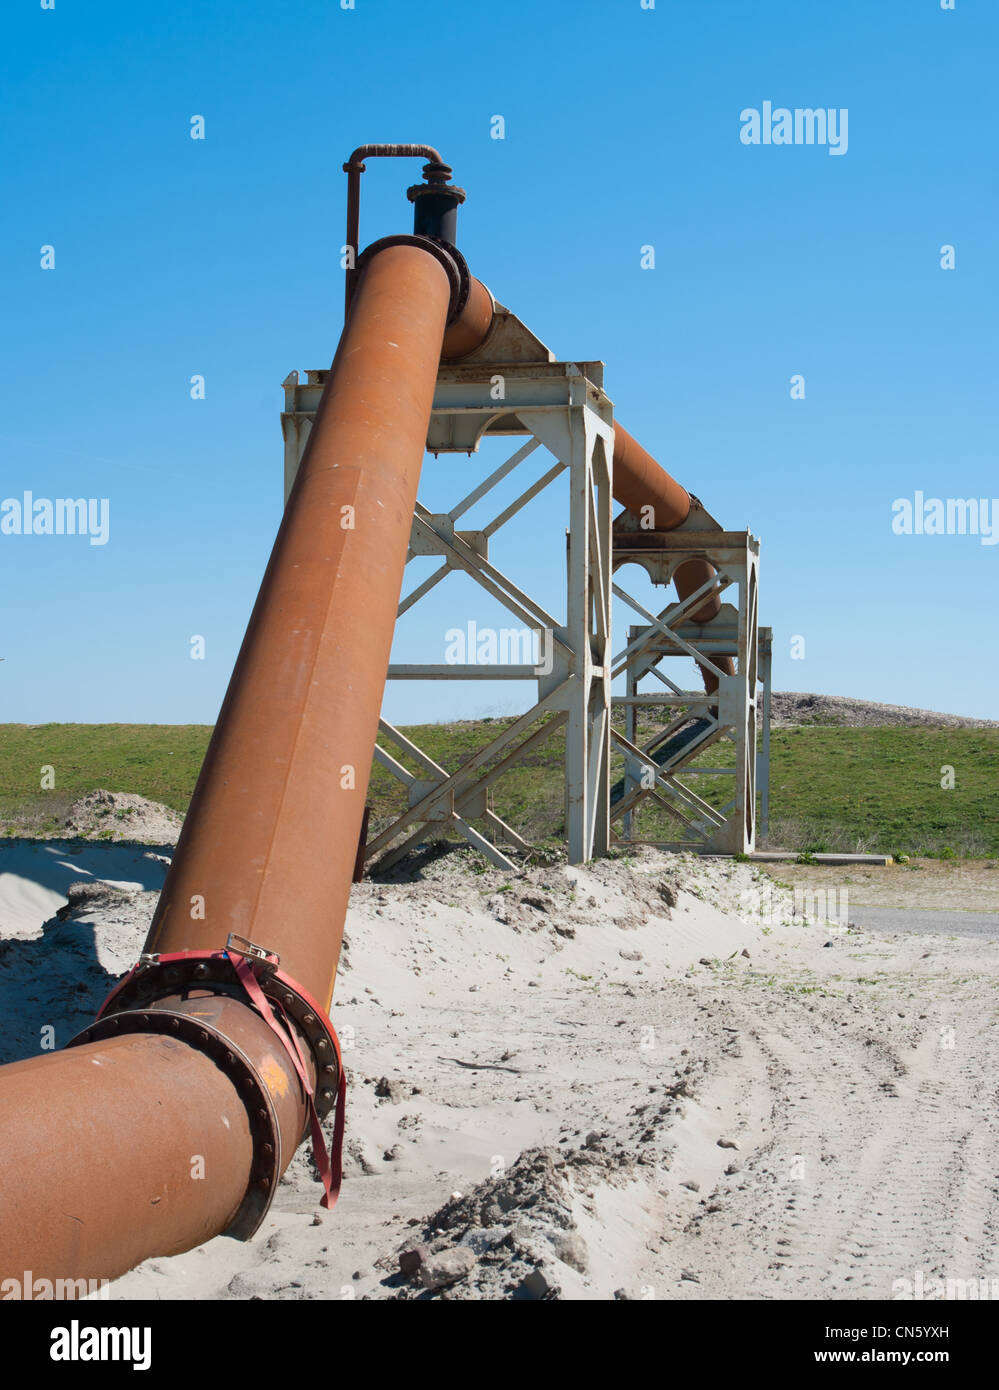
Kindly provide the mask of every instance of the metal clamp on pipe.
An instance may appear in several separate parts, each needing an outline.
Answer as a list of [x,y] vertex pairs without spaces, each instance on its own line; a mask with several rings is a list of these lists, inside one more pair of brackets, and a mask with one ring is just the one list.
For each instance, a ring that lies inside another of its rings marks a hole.
[[[123,1012],[153,1007],[157,1001],[184,991],[198,990],[235,997],[245,1003],[245,994],[230,957],[234,954],[252,957],[234,945],[231,934],[225,951],[213,952],[188,951],[164,955],[145,955],[108,997],[98,1014],[98,1021]],[[267,952],[269,962],[257,975],[262,992],[277,1003],[294,1024],[312,1056],[317,1084],[316,1106],[322,1119],[335,1105],[341,1070],[339,1043],[333,1025],[323,1009],[304,987],[278,969],[279,957]]]
[[[129,1033],[163,1033],[204,1053],[230,1078],[246,1110],[253,1143],[253,1164],[243,1202],[224,1234],[246,1241],[255,1233],[267,1212],[285,1165],[282,1154],[294,1152],[311,1127],[316,1162],[327,1190],[324,1205],[331,1208],[339,1191],[345,1079],[338,1039],[330,1019],[306,990],[279,969],[279,956],[231,933],[225,951],[145,954],[105,1000],[95,1023],[68,1042],[69,1048]],[[318,1124],[340,1098],[331,1165]],[[263,1016],[269,1007],[285,1029]],[[288,1103],[299,1088],[303,1093],[301,1102]],[[248,996],[255,983],[260,992],[257,1000]],[[274,1047],[275,1034],[284,1047]]]

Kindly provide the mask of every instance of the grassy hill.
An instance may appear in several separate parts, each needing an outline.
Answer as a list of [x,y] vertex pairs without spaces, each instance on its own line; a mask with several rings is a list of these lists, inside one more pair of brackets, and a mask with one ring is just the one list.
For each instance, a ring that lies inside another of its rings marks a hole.
[[[919,727],[826,727],[815,725],[774,730],[772,742],[771,843],[792,849],[903,852],[911,854],[990,856],[999,854],[999,729]],[[67,807],[79,796],[98,787],[136,793],[185,812],[211,732],[209,726],[52,724],[35,726],[0,724],[0,834],[58,831]],[[534,841],[558,841],[562,828],[561,780],[562,734],[557,732],[495,787],[495,810]],[[434,759],[451,771],[508,723],[498,719],[416,727],[404,731]],[[400,783],[376,765],[369,794],[376,822],[405,805]],[[700,777],[696,790],[717,803],[731,788],[723,777]],[[706,766],[724,766],[732,745],[720,745],[702,755]],[[652,835],[666,828],[653,811],[643,831]],[[40,790],[43,766],[53,768],[54,788]],[[941,788],[942,768],[954,767],[954,788]]]

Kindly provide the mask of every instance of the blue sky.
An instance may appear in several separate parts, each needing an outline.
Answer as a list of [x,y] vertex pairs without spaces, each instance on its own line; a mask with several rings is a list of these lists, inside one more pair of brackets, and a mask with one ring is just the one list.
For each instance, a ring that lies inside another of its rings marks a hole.
[[[0,497],[108,497],[111,539],[1,535],[0,720],[209,722],[215,718],[279,519],[282,493],[281,382],[289,370],[329,365],[342,323],[343,159],[361,141],[426,141],[440,148],[470,196],[459,217],[460,244],[474,271],[564,359],[604,359],[608,392],[627,427],[730,528],[749,526],[762,539],[761,618],[775,629],[775,685],[996,717],[998,548],[971,536],[892,535],[891,502],[902,496],[997,497],[995,61],[999,16],[994,0],[934,1],[656,0],[569,0],[475,4],[454,0],[269,3],[35,3],[24,0],[3,10]],[[533,509],[496,558],[547,603],[558,602],[566,512],[555,495]],[[849,149],[742,144],[739,112],[763,104],[849,110]],[[501,619],[453,576],[398,632],[396,660],[442,659],[447,627]],[[402,722],[502,712],[528,703],[529,687],[390,687],[388,716]],[[404,191],[420,167],[383,162],[364,175],[362,242],[411,227]],[[448,506],[482,476],[487,457],[426,463],[423,499]],[[190,660],[191,635],[206,637],[206,660]],[[205,375],[206,399],[190,400],[190,377]],[[955,245],[956,269],[940,269],[941,245]],[[206,140],[189,139],[193,114],[205,116]],[[640,247],[655,246],[656,269],[640,269]],[[790,377],[805,376],[805,400],[790,399]],[[40,269],[41,246],[55,246],[55,270]],[[493,115],[504,115],[506,139],[489,138]],[[805,659],[791,660],[791,637],[805,637]]]

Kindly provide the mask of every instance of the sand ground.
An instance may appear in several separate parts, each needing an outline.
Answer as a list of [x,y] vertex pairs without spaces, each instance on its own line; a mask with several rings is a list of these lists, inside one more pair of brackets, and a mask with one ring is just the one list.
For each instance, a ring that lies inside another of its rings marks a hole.
[[[356,885],[333,1010],[350,1079],[345,1187],[337,1211],[325,1215],[306,1150],[294,1159],[259,1235],[245,1245],[222,1237],[181,1256],[150,1260],[112,1285],[111,1297],[348,1299],[885,1298],[915,1278],[999,1279],[996,1113],[999,940],[876,934],[792,918],[792,896],[755,867],[642,851],[633,858],[501,875],[463,852],[417,866],[415,880]],[[60,1042],[88,1022],[99,1000],[140,949],[170,848],[21,842],[0,847],[0,995],[6,1008],[3,1061],[37,1052],[39,1026],[54,1024]],[[948,873],[974,881],[973,894],[993,893],[990,869],[951,864],[858,877],[865,893],[947,893]],[[436,1288],[398,1274],[399,1249],[422,1243],[426,1277]],[[91,882],[59,920],[69,881]],[[779,866],[786,881],[820,873],[803,866]]]

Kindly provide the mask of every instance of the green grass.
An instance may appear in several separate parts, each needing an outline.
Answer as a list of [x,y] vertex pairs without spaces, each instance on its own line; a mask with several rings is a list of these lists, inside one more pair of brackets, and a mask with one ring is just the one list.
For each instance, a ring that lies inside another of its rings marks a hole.
[[[61,817],[66,807],[83,794],[96,788],[140,794],[185,813],[212,732],[210,726],[49,724],[37,726],[0,724],[0,826],[11,821],[34,821],[43,827]],[[53,767],[55,784],[51,790],[40,790],[42,766]]]
[[[846,848],[850,837],[874,850],[922,855],[994,855],[999,849],[999,730],[889,727],[851,728],[813,727],[775,731],[772,738],[771,802],[773,830],[793,840],[796,821],[804,832],[791,847],[821,852]],[[940,788],[942,766],[955,768],[955,788],[947,790]]]
[[[771,842],[807,853],[850,849],[941,856],[999,854],[999,730],[920,728],[851,728],[812,726],[775,732],[772,739]],[[0,833],[26,827],[54,829],[69,802],[97,787],[140,794],[185,812],[210,735],[208,726],[51,724],[42,726],[0,725]],[[565,734],[560,730],[535,748],[526,761],[497,783],[492,797],[495,810],[534,842],[557,844],[563,832],[561,771]],[[452,772],[511,721],[498,719],[412,727],[405,732],[433,759]],[[404,808],[405,792],[389,773],[375,766],[369,793],[376,820]],[[717,803],[731,793],[731,779],[700,776],[695,783],[698,793]],[[732,744],[724,742],[701,755],[704,766],[724,766],[731,760]],[[664,833],[668,822],[654,809],[643,823],[643,832]],[[51,765],[56,773],[54,790],[40,790],[41,767]],[[955,767],[955,788],[940,789],[942,766]]]

